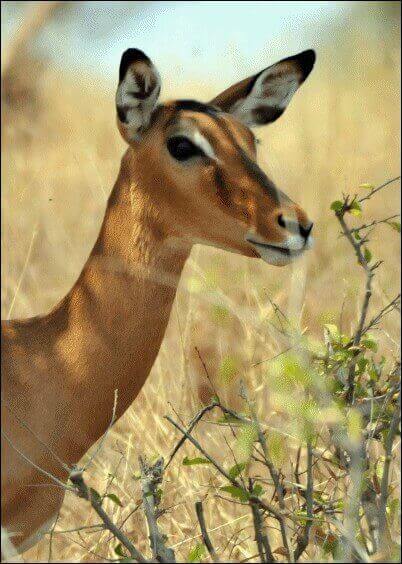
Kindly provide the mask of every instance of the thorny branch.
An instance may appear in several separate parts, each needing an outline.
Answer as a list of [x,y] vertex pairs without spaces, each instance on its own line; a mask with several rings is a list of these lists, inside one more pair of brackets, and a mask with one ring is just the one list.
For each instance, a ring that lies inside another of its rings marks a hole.
[[[363,246],[367,241],[367,237],[364,237],[360,240],[356,240],[352,234],[357,230],[350,227],[345,220],[345,214],[353,208],[353,203],[357,201],[360,204],[369,199],[380,190],[400,178],[399,176],[384,183],[376,188],[371,189],[368,195],[360,199],[354,198],[350,201],[350,197],[348,195],[344,197],[343,205],[335,214],[341,226],[343,233],[353,248],[357,257],[359,263],[365,271],[366,279],[365,292],[357,329],[354,335],[353,342],[353,346],[357,347],[360,343],[363,334],[379,322],[386,313],[388,313],[397,307],[400,300],[400,296],[398,296],[379,313],[365,328],[369,305],[372,294],[372,282],[375,275],[375,270],[380,266],[381,262],[370,264],[371,258],[363,250]],[[355,379],[355,363],[352,361],[348,375],[348,386],[346,400],[349,403],[353,403]],[[360,229],[370,226],[364,225],[359,228]]]
[[154,464],[150,465],[140,456],[139,461],[141,472],[141,485],[144,510],[148,526],[150,544],[154,559],[158,562],[176,562],[174,551],[170,548],[166,548],[164,535],[160,531],[157,521],[162,512],[157,508],[160,502],[160,492],[158,488],[161,483],[164,469],[164,463],[163,458],[158,458]]
[[398,398],[398,402],[393,414],[390,427],[386,438],[385,447],[385,459],[381,484],[381,488],[379,508],[379,529],[380,535],[384,536],[386,528],[386,512],[388,495],[389,479],[390,466],[392,459],[392,449],[395,436],[398,431],[398,427],[401,417],[400,408],[401,410],[401,391],[399,391]]
[[98,515],[106,528],[114,535],[127,550],[134,561],[142,563],[150,562],[136,548],[121,530],[115,525],[101,506],[101,501],[94,491],[86,486],[81,469],[77,469],[77,471],[73,471],[70,476],[70,480],[75,487],[77,495],[90,502],[92,507]]
[[[363,472],[369,467],[368,452],[368,441],[374,434],[366,430],[362,432],[359,444],[350,445],[349,459],[350,473],[353,487],[345,516],[348,533],[353,533],[354,524],[359,523],[359,508],[361,504],[365,514],[372,543],[372,553],[377,552],[379,539],[378,532],[383,535],[386,528],[386,510],[388,493],[389,471],[392,447],[400,418],[400,411],[397,406],[394,411],[385,446],[386,455],[381,486],[380,506],[378,520],[375,500],[376,496],[372,485],[369,480],[363,480]],[[371,253],[362,250],[368,241],[368,235],[360,237],[360,232],[371,228],[381,223],[387,223],[397,215],[374,221],[356,228],[352,228],[345,222],[345,214],[353,208],[353,204],[357,201],[359,205],[363,202],[368,200],[380,190],[401,177],[396,177],[371,190],[368,195],[360,199],[354,198],[350,201],[349,196],[345,196],[342,207],[336,210],[335,214],[347,239],[353,247],[359,263],[365,271],[366,277],[365,293],[361,309],[357,328],[353,338],[353,346],[357,348],[354,358],[349,367],[347,392],[345,397],[346,405],[354,405],[355,377],[355,370],[361,339],[369,330],[377,326],[384,316],[394,310],[400,311],[400,293],[375,316],[367,323],[368,310],[372,293],[372,282],[375,275],[375,270],[381,265],[381,261],[371,263]],[[344,558],[353,558],[350,550],[352,546],[344,534],[342,540],[346,540]],[[357,495],[360,488],[362,493]],[[389,394],[383,395],[386,399]],[[375,435],[379,432],[377,428]]]
[[310,439],[307,443],[307,485],[305,493],[306,504],[307,520],[304,530],[298,541],[294,556],[296,563],[309,544],[309,539],[313,516],[313,495],[314,491],[313,480],[313,449]]
[[286,536],[285,517],[293,519],[293,516],[289,514],[285,514],[281,511],[277,510],[273,505],[263,501],[257,496],[249,493],[244,487],[242,483],[232,476],[222,467],[220,463],[211,456],[200,444],[196,439],[169,416],[164,417],[189,440],[199,451],[218,471],[224,477],[236,488],[244,493],[245,497],[248,498],[249,502],[254,504],[264,511],[268,512],[276,518],[280,525],[283,537],[284,546],[287,551],[289,562],[293,562],[292,553],[289,549],[289,544]]
[[195,507],[203,541],[210,555],[213,562],[220,562],[220,561],[210,539],[206,526],[205,521],[202,502],[199,501],[195,503]]
[[[336,215],[345,236],[352,246],[366,276],[365,292],[359,315],[357,328],[348,345],[356,348],[356,354],[348,365],[346,409],[356,408],[360,411],[365,425],[358,443],[351,447],[342,439],[333,443],[339,449],[349,450],[344,470],[351,479],[354,491],[345,522],[329,517],[335,513],[334,506],[316,498],[313,471],[318,473],[323,462],[336,463],[335,459],[324,458],[312,445],[311,440],[307,440],[307,470],[300,471],[300,448],[298,454],[295,472],[296,484],[291,484],[304,499],[302,506],[304,514],[302,521],[285,506],[285,495],[288,482],[281,482],[281,473],[272,462],[265,434],[265,426],[258,419],[254,405],[243,385],[241,394],[249,409],[249,416],[242,415],[222,405],[218,397],[194,416],[186,429],[167,415],[166,419],[181,433],[181,437],[173,450],[165,467],[161,457],[151,466],[140,456],[142,504],[147,522],[153,559],[149,560],[139,551],[122,531],[122,524],[116,525],[102,508],[102,497],[85,483],[83,473],[98,455],[114,422],[117,402],[117,390],[115,394],[112,417],[108,428],[84,468],[70,468],[49,449],[23,422],[19,421],[22,426],[27,428],[39,443],[49,451],[63,468],[71,472],[70,479],[73,486],[65,484],[35,464],[11,442],[10,438],[2,431],[3,437],[23,458],[40,472],[53,480],[60,487],[70,490],[89,502],[100,518],[100,524],[87,527],[77,527],[70,532],[86,530],[108,530],[125,548],[133,561],[142,562],[176,562],[174,551],[166,546],[166,538],[161,532],[157,521],[162,512],[159,506],[161,493],[159,488],[164,472],[185,441],[189,441],[214,467],[228,482],[244,494],[246,502],[225,498],[251,509],[258,554],[261,562],[277,562],[276,553],[284,556],[291,562],[297,562],[309,546],[312,527],[316,519],[315,514],[320,511],[327,517],[327,523],[337,528],[343,542],[346,556],[355,561],[367,562],[380,546],[381,536],[388,542],[387,504],[390,493],[389,485],[393,446],[400,420],[400,387],[396,383],[384,393],[370,397],[355,397],[355,370],[362,338],[370,329],[375,328],[388,313],[400,309],[400,294],[392,300],[368,322],[368,313],[372,292],[372,281],[381,262],[371,262],[371,256],[364,251],[364,246],[368,241],[367,235],[359,239],[354,238],[353,234],[391,220],[395,215],[351,229],[344,218],[354,201],[363,202],[396,179],[393,179],[372,190],[368,195],[359,199],[345,196],[342,209],[336,211]],[[249,488],[245,486],[243,478],[230,474],[191,434],[204,415],[217,408],[225,415],[247,425],[254,425],[257,435],[255,453],[252,458],[268,468],[273,484],[265,477],[258,477],[261,482],[273,485],[279,509],[253,493],[253,479],[249,478]],[[363,473],[368,467],[368,442],[374,438],[380,439],[382,431],[388,431],[384,442],[385,458],[380,486],[376,492],[370,481],[362,481]],[[213,562],[221,561],[207,531],[202,503],[197,502],[195,507],[203,541]],[[272,550],[264,520],[269,515],[278,521],[283,545],[279,550]],[[375,404],[382,409],[389,404],[394,408],[389,422],[368,420]],[[356,539],[355,525],[362,529],[362,522],[359,517],[361,507],[364,511],[370,535],[361,542]],[[287,519],[297,526],[297,537],[291,539],[286,526]],[[300,484],[301,474],[306,474],[306,486]],[[394,397],[398,392],[398,402]]]
[[[251,414],[253,423],[257,430],[258,436],[258,440],[262,448],[265,464],[268,468],[272,479],[274,483],[279,502],[279,506],[282,512],[286,511],[283,489],[279,478],[279,474],[276,469],[270,458],[265,437],[258,420],[254,406],[250,401],[244,384],[242,381],[241,391],[241,395],[247,403]],[[290,561],[293,562],[294,558],[293,551],[288,541],[288,533],[285,520],[279,521],[281,529],[282,539],[286,550],[289,556]]]

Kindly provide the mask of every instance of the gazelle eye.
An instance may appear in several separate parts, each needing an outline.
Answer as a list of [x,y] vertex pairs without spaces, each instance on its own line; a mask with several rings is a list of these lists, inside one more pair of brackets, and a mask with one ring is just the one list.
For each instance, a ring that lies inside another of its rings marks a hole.
[[179,161],[185,161],[195,156],[203,156],[204,154],[202,150],[196,145],[186,137],[182,136],[175,136],[167,139],[167,147],[172,157]]

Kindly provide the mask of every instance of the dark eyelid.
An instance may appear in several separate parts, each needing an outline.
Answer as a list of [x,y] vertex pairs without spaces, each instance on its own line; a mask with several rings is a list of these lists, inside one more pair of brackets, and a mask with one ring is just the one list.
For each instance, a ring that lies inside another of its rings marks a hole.
[[168,137],[168,141],[169,140],[177,138],[184,140],[185,140],[191,144],[197,151],[200,155],[207,156],[203,150],[191,139],[185,135],[184,134],[176,133],[178,134],[173,134]]
[[[170,135],[166,141],[167,148],[172,157],[180,162],[184,162],[193,158],[199,157],[204,158],[208,157],[203,150],[187,136],[178,132],[177,134]],[[177,149],[184,144],[181,151],[177,152]]]

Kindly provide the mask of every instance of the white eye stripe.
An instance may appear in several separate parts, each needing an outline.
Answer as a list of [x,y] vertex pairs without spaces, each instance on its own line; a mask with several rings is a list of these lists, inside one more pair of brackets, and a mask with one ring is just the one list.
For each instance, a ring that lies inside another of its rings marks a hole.
[[192,141],[210,158],[216,161],[218,160],[212,147],[208,141],[198,130],[194,130],[192,137]]

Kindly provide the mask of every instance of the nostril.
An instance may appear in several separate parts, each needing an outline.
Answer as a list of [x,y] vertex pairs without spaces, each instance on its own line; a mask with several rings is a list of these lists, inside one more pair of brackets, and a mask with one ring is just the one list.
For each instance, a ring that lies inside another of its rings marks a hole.
[[304,226],[300,225],[300,233],[303,238],[307,239],[310,234],[313,227],[313,223],[312,222],[306,226]]
[[284,218],[282,214],[279,214],[277,220],[280,227],[285,228],[286,226],[286,224]]

